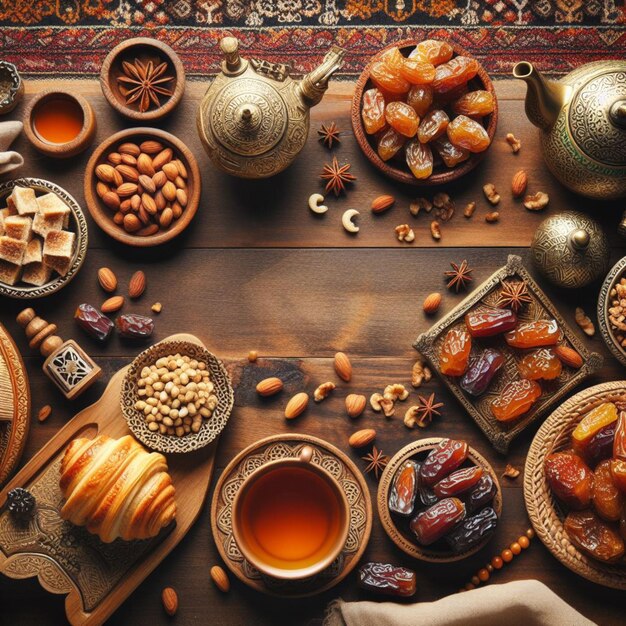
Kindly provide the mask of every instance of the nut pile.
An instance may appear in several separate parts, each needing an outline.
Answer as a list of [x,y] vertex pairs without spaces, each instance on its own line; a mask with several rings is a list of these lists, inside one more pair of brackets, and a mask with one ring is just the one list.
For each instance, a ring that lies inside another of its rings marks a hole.
[[610,292],[610,302],[608,310],[610,326],[618,343],[622,348],[626,348],[626,277],[621,277]]
[[153,365],[144,367],[137,382],[139,399],[134,408],[144,413],[149,430],[164,435],[184,436],[190,433],[198,433],[204,420],[209,420],[218,403],[217,397],[213,394],[214,386],[210,379],[207,363],[178,354],[160,357]]
[[188,174],[185,166],[170,147],[165,147],[157,140],[147,140],[138,145],[130,142],[122,143],[117,149],[106,156],[106,162],[99,164],[95,169],[95,174],[98,179],[96,191],[101,200],[113,213],[113,221],[127,232],[141,236],[150,236],[167,229],[183,214],[188,202],[187,180]]

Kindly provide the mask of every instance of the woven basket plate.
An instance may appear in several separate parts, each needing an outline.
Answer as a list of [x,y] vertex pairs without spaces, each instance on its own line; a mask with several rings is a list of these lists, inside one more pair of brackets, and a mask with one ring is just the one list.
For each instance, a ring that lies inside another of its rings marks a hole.
[[[396,472],[404,462],[410,459],[423,461],[429,452],[438,445],[443,438],[433,437],[415,441],[402,448],[392,457],[381,476],[378,492],[377,503],[379,516],[382,525],[389,538],[402,550],[407,554],[423,561],[442,563],[458,561],[466,558],[483,548],[490,541],[491,535],[471,549],[460,553],[454,553],[450,550],[437,549],[430,546],[420,546],[414,541],[408,528],[408,521],[404,524],[399,524],[399,517],[391,514],[388,505],[389,492]],[[461,467],[465,467],[471,464],[481,466],[485,472],[490,474],[496,486],[496,493],[493,500],[492,505],[497,515],[501,519],[502,507],[502,493],[498,478],[488,461],[473,448],[468,446],[468,461]]]
[[88,236],[87,222],[79,204],[68,192],[54,183],[39,178],[19,178],[0,184],[0,200],[6,206],[6,198],[12,193],[14,186],[30,187],[35,190],[38,197],[46,193],[52,192],[60,198],[70,209],[70,218],[69,230],[75,233],[76,239],[74,254],[71,267],[66,276],[61,276],[55,273],[49,282],[40,287],[32,286],[22,283],[12,286],[0,282],[0,294],[19,299],[32,299],[49,295],[59,290],[65,286],[74,278],[81,268],[87,252]]
[[[123,381],[121,393],[121,408],[131,431],[139,440],[151,449],[166,453],[186,453],[202,448],[216,439],[226,425],[234,404],[234,393],[229,376],[222,362],[204,347],[194,343],[182,341],[165,341],[154,345],[138,355],[131,365]],[[142,369],[155,363],[159,358],[179,353],[206,363],[214,386],[214,393],[218,399],[218,404],[211,417],[204,421],[198,433],[190,433],[181,437],[160,434],[149,430],[143,412],[135,409],[135,403],[139,399],[137,382]]]
[[568,448],[572,431],[584,416],[599,404],[610,401],[626,402],[626,381],[615,381],[594,386],[575,395],[564,403],[547,418],[538,431],[530,447],[525,467],[524,480],[524,497],[529,517],[537,534],[551,553],[568,568],[591,581],[612,588],[626,590],[626,566],[606,564],[586,556],[572,544],[564,530],[563,523],[566,512],[554,497],[548,486],[544,469],[545,459],[549,454]]

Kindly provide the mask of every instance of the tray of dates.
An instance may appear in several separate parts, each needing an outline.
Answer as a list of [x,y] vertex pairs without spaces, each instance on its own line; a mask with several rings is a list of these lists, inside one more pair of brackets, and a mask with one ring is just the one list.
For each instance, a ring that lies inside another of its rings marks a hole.
[[496,96],[491,80],[477,60],[456,44],[430,39],[422,41],[406,40],[387,47],[373,57],[358,79],[353,96],[351,118],[356,139],[367,158],[386,175],[400,182],[416,185],[436,185],[456,180],[474,168],[483,157],[495,134],[498,112]]
[[571,570],[594,582],[608,587],[626,590],[626,380],[595,385],[575,395],[555,410],[540,427],[530,447],[525,467],[524,495],[529,517],[537,534],[552,554]]
[[601,367],[603,360],[599,354],[587,350],[522,264],[521,256],[509,255],[507,263],[471,293],[455,308],[415,341],[414,348],[426,357],[448,387],[488,438],[496,450],[505,454],[512,440],[583,380]]
[[493,535],[502,511],[502,495],[497,476],[486,459],[464,441],[436,437],[416,441],[402,448],[390,461],[382,474],[378,491],[378,511],[383,527],[392,541],[406,553],[421,560],[432,562],[449,562],[461,560],[481,549]]

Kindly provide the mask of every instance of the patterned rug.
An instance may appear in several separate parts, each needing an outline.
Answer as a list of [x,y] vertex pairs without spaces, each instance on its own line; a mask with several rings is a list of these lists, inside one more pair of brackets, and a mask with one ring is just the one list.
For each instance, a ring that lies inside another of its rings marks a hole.
[[605,58],[626,58],[626,0],[0,0],[0,58],[16,63],[23,73],[34,75],[96,75],[107,52],[118,42],[133,36],[152,36],[169,43],[180,55],[190,76],[214,73],[218,67],[218,39],[227,33],[239,37],[245,54],[290,63],[298,71],[305,71],[314,66],[334,41],[349,51],[342,73],[346,76],[357,74],[374,51],[391,42],[406,38],[446,38],[460,44],[480,59],[492,75],[508,76],[514,63],[522,59],[534,62],[540,69],[552,73],[564,73],[584,62]]

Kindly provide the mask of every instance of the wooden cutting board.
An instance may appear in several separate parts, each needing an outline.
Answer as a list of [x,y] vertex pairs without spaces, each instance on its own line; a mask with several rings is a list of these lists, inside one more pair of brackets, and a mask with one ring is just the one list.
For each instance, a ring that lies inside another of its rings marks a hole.
[[[176,491],[177,521],[152,540],[132,542],[117,541],[106,545],[85,530],[60,519],[59,513],[62,503],[62,496],[58,483],[61,458],[69,442],[78,436],[94,438],[98,433],[117,438],[130,433],[120,409],[120,390],[128,365],[113,376],[100,399],[79,413],[49,441],[0,493],[0,572],[12,578],[28,578],[37,576],[41,585],[51,593],[67,595],[65,605],[67,618],[74,626],[86,624],[95,626],[103,623],[180,542],[199,516],[209,488],[217,445],[217,440],[204,448],[189,454],[167,455],[169,470]],[[7,511],[2,511],[8,491],[15,487],[27,487],[37,498],[37,512],[33,520],[24,527],[17,526]],[[201,343],[195,336],[178,334],[164,339]]]

